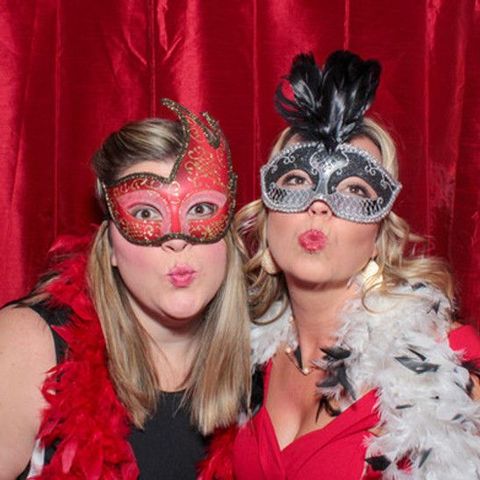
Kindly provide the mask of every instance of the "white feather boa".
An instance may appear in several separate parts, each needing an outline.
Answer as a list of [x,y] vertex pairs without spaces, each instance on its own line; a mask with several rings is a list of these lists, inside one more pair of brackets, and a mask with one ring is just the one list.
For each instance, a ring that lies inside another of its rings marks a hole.
[[[377,390],[381,435],[369,438],[367,456],[386,460],[387,467],[383,472],[383,480],[465,480],[480,479],[480,405],[471,399],[467,393],[470,380],[469,372],[461,366],[461,352],[453,352],[448,343],[449,317],[449,302],[438,290],[420,283],[414,286],[408,285],[396,288],[395,295],[369,294],[366,310],[359,299],[350,302],[341,315],[341,326],[338,332],[338,339],[334,347],[350,352],[347,358],[335,361],[327,356],[317,362],[334,378],[338,368],[343,369],[357,398],[372,388]],[[270,359],[283,341],[295,346],[296,338],[289,321],[292,311],[288,308],[277,320],[267,325],[257,325],[252,328],[252,354],[254,366],[263,364]],[[320,393],[338,399],[343,410],[354,401],[346,392],[344,387],[339,383],[330,388],[320,388]],[[274,319],[282,309],[279,301],[272,306],[259,323]],[[407,471],[398,469],[397,463],[406,458],[410,459],[411,469]]]

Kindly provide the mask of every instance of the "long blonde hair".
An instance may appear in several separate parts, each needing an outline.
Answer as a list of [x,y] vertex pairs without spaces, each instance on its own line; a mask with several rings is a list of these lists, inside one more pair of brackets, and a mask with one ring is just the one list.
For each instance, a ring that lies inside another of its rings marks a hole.
[[[204,313],[204,318],[198,332],[198,350],[184,384],[185,388],[184,400],[190,407],[192,422],[205,434],[212,432],[216,427],[228,425],[234,421],[241,405],[248,396],[250,389],[247,297],[240,256],[230,232],[225,238],[227,246],[227,273],[223,283]],[[161,379],[157,378],[146,334],[133,313],[120,275],[110,264],[111,253],[106,221],[104,222],[93,245],[88,268],[91,294],[103,328],[109,355],[109,369],[119,397],[129,411],[135,424],[140,427],[156,407]],[[108,183],[120,176],[125,168],[144,160],[164,161],[175,157],[182,147],[183,133],[178,123],[160,119],[150,119],[125,125],[121,130],[110,135],[93,158],[92,162],[99,181]],[[97,190],[103,203],[101,190]]]
[[[212,432],[216,427],[227,426],[234,421],[242,402],[246,399],[250,388],[248,337],[248,323],[247,300],[240,256],[233,242],[232,236],[229,232],[226,237],[228,266],[226,277],[221,287],[206,309],[202,323],[197,333],[199,337],[197,354],[186,380],[184,397],[190,408],[192,421],[205,434]],[[120,399],[128,410],[135,425],[141,427],[150,414],[155,411],[158,398],[158,389],[161,379],[157,378],[155,366],[150,351],[148,335],[136,319],[129,302],[125,286],[117,270],[110,266],[111,249],[108,233],[108,221],[104,221],[100,227],[92,247],[88,265],[88,278],[91,295],[104,333],[109,359],[109,371]]]
[[[426,239],[411,232],[407,222],[392,211],[381,222],[376,242],[377,252],[376,260],[379,266],[379,271],[368,283],[362,291],[363,299],[374,289],[390,295],[395,287],[405,282],[425,281],[442,291],[453,304],[454,293],[453,282],[448,264],[442,259],[424,254]],[[250,306],[254,320],[263,315],[274,301],[287,299],[286,284],[282,273],[271,275],[262,268],[261,261],[267,245],[266,226],[268,214],[261,200],[257,200],[246,205],[237,213],[234,224],[234,229],[239,240],[244,261],[250,295]],[[395,145],[387,131],[371,118],[364,118],[362,131],[358,136],[366,136],[376,144],[381,152],[383,165],[394,178],[398,178],[398,164]],[[291,130],[287,128],[281,134],[273,146],[270,157],[281,150],[292,136]]]
[[[226,426],[235,421],[250,392],[249,323],[246,288],[240,255],[230,230],[224,239],[227,246],[227,263],[226,276],[220,288],[203,313],[203,320],[198,331],[198,350],[183,385],[185,389],[183,403],[188,405],[192,422],[204,434],[208,434],[218,427]],[[87,269],[87,278],[90,294],[104,334],[108,356],[108,369],[119,398],[126,408],[134,425],[141,428],[158,407],[158,397],[162,382],[157,373],[153,359],[148,334],[135,316],[129,301],[127,290],[117,269],[111,266],[111,246],[108,233],[109,220],[104,220],[97,231],[89,253]],[[171,161],[180,151],[183,140],[183,131],[178,123],[162,119],[149,119],[126,124],[118,131],[111,134],[92,158],[92,164],[97,176],[97,195],[104,211],[106,210],[100,182],[109,183],[120,177],[125,169],[142,161]],[[42,287],[55,280],[50,276],[25,303],[30,304],[47,298]]]

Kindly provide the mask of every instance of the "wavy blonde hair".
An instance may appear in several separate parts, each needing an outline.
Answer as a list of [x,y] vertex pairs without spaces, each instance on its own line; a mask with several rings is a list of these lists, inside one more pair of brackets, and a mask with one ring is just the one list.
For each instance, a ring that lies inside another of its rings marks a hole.
[[[392,294],[395,287],[406,282],[412,283],[421,281],[431,284],[445,294],[453,306],[454,292],[451,272],[447,263],[442,259],[425,254],[427,242],[425,238],[411,232],[407,222],[392,211],[380,222],[376,243],[377,251],[376,261],[379,266],[379,271],[367,281],[362,290],[363,301],[371,290],[378,290],[386,294]],[[260,199],[246,205],[237,213],[234,224],[234,229],[241,245],[241,250],[245,265],[245,270],[250,289],[250,306],[254,320],[263,315],[274,301],[279,300],[285,301],[288,294],[283,274],[280,272],[274,275],[268,274],[262,267],[262,257],[267,247],[266,225],[268,213]],[[367,137],[375,143],[382,153],[382,165],[394,178],[398,178],[398,163],[395,145],[390,135],[378,122],[370,118],[364,118],[362,131],[357,135]],[[292,131],[288,128],[282,132],[272,148],[270,158],[283,148],[292,136]]]

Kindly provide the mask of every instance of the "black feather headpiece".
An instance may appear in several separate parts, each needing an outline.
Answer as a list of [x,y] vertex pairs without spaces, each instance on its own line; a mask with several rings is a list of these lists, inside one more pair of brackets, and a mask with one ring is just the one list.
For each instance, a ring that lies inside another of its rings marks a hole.
[[379,81],[381,69],[380,64],[375,60],[362,60],[359,56],[348,51],[336,51],[329,56],[322,70],[316,63],[313,54],[299,54],[293,60],[290,72],[286,79],[293,89],[294,101],[287,98],[283,91],[282,83],[276,88],[275,105],[280,114],[289,124],[293,132],[298,134],[307,141],[321,141],[330,153],[341,143],[345,143],[360,130],[364,114],[372,103]]

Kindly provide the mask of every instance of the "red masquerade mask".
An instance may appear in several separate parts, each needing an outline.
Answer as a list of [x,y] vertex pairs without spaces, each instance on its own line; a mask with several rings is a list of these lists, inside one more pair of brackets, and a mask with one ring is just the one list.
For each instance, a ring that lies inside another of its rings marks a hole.
[[103,186],[110,216],[123,236],[132,243],[140,245],[158,245],[172,238],[180,238],[192,243],[214,243],[224,237],[230,225],[235,206],[236,176],[233,172],[228,144],[217,122],[206,113],[202,114],[207,124],[184,107],[168,99],[163,99],[161,103],[176,113],[181,122],[185,140],[168,178],[149,173],[135,173],[121,178],[112,184]]

